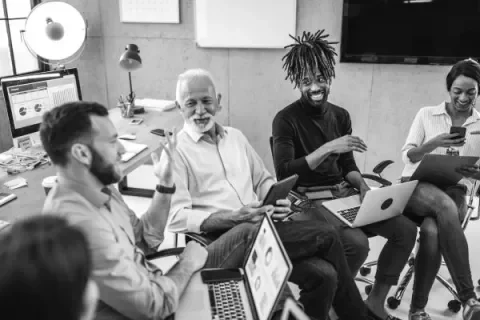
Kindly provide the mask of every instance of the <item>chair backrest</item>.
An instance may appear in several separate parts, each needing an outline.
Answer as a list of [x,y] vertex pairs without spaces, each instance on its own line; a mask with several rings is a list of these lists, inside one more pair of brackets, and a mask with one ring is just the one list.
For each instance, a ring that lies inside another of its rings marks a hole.
[[273,150],[273,136],[270,136],[269,139],[269,143],[272,156],[272,159],[274,155]]

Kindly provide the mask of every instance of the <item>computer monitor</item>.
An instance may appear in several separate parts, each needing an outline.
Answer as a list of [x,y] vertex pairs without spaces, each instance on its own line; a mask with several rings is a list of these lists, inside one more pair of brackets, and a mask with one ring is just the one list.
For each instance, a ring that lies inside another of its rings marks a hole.
[[76,101],[81,100],[81,94],[77,68],[65,69],[46,72],[20,75],[2,78],[1,81],[2,88],[5,98],[7,113],[9,118],[14,147],[25,150],[35,146],[41,146],[41,143],[38,132],[43,114],[48,110],[67,102]]

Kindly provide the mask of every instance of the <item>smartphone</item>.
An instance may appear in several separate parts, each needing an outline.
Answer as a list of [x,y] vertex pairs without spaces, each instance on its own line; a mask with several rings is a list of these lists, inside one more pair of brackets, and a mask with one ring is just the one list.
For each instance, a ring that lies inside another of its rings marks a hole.
[[454,138],[465,138],[466,134],[466,128],[464,127],[452,126],[450,130],[450,134],[458,133],[458,136]]
[[263,205],[276,205],[277,200],[286,199],[289,193],[296,183],[298,179],[298,175],[295,174],[278,182],[271,186],[263,202]]
[[129,124],[134,125],[138,125],[142,123],[143,121],[143,119],[132,119]]
[[[154,129],[150,131],[153,134],[158,135],[164,137],[165,137],[165,130],[163,129],[157,128],[159,129]],[[168,132],[168,133],[170,136],[174,134],[172,132]]]
[[243,279],[243,273],[240,269],[236,268],[233,268],[229,269],[206,269],[201,271],[201,276],[203,283],[220,282],[234,280],[238,281]]

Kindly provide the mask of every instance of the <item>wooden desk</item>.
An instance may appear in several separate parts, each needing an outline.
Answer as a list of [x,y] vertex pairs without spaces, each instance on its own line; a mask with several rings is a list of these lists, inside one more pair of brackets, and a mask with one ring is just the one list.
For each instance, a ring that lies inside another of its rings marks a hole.
[[[46,165],[45,166],[29,171],[17,175],[9,176],[0,179],[0,191],[15,193],[18,198],[0,207],[0,220],[11,221],[41,212],[46,197],[42,184],[43,178],[57,174],[53,165]],[[177,109],[164,112],[147,109],[145,114],[136,116],[144,119],[143,123],[139,125],[129,125],[130,119],[122,118],[118,108],[109,110],[111,120],[116,126],[119,135],[130,133],[136,135],[138,139],[131,141],[134,142],[148,145],[148,148],[143,151],[127,162],[122,164],[123,172],[127,175],[143,164],[149,161],[151,152],[158,150],[162,137],[150,133],[150,130],[157,128],[171,129],[175,127],[179,130],[183,125],[183,119]],[[19,188],[11,191],[7,188],[3,186],[3,183],[17,177],[23,177],[27,179],[28,187]]]

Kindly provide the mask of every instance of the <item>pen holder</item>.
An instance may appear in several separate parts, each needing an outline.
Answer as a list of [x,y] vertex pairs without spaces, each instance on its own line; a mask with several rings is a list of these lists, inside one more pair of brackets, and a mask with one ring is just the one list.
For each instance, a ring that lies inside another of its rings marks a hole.
[[121,114],[123,118],[132,118],[134,114],[133,110],[133,106],[132,103],[127,102],[125,103],[121,103],[117,104],[117,108],[118,106],[121,110]]

